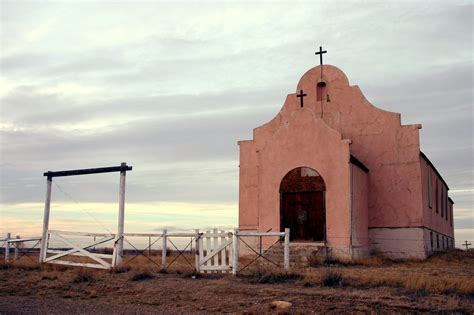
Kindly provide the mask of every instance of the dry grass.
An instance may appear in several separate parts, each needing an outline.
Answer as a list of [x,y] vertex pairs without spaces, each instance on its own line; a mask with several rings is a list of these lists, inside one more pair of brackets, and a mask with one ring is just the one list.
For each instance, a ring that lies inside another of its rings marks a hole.
[[[377,257],[354,262],[333,261],[328,264],[321,263],[309,268],[287,271],[267,265],[251,265],[237,278],[215,274],[196,275],[193,268],[181,257],[170,267],[168,274],[161,274],[160,256],[152,256],[153,263],[141,256],[134,258],[131,254],[125,257],[125,264],[113,271],[76,268],[50,264],[38,265],[37,256],[25,257],[8,265],[0,263],[0,296],[5,301],[14,301],[19,296],[25,296],[23,302],[15,304],[14,312],[21,312],[21,303],[54,300],[58,308],[64,300],[76,305],[78,312],[85,312],[80,301],[101,309],[106,305],[117,305],[130,308],[130,312],[140,312],[140,307],[155,307],[148,313],[157,313],[165,309],[172,313],[221,313],[225,312],[248,313],[264,313],[269,311],[269,301],[284,300],[293,303],[294,313],[306,314],[317,308],[320,312],[345,313],[349,312],[416,313],[421,312],[474,313],[474,253],[453,251],[436,255],[424,261],[392,261]],[[251,260],[243,258],[240,262],[242,267]],[[187,255],[189,262],[194,263],[194,256]],[[173,252],[168,259],[168,263],[175,257]]]
[[357,287],[376,287],[380,286],[399,287],[415,292],[424,292],[448,294],[452,293],[474,295],[474,253],[457,250],[454,250],[434,255],[427,260],[395,261],[375,256],[363,260],[353,261],[331,261],[329,267],[325,265],[318,265],[314,268],[305,269],[304,286],[324,285],[324,280],[329,271],[341,274],[341,282],[344,286]]
[[270,267],[271,266],[265,266],[257,265],[257,266],[250,268],[240,275],[240,277],[252,283],[273,283],[292,282],[297,280],[301,280],[305,277],[302,274],[298,273]]
[[[361,260],[353,261],[334,261],[319,262],[313,267],[289,272],[266,265],[258,265],[247,268],[240,278],[253,283],[279,283],[300,281],[305,287],[340,285],[346,287],[362,288],[377,287],[396,287],[419,293],[426,292],[430,293],[474,295],[474,252],[468,252],[457,250],[452,250],[447,252],[437,254],[424,261],[395,261],[376,256]],[[148,274],[153,276],[159,273],[177,274],[186,277],[200,277],[194,273],[194,255],[186,254],[185,258],[181,256],[164,272],[161,263],[161,256],[142,257],[126,256],[122,265],[114,269],[111,273],[132,273],[131,278]],[[45,280],[57,278],[61,273],[71,268],[66,266],[46,264],[41,265],[37,264],[37,255],[23,256],[18,260],[10,264],[4,264],[0,256],[0,269],[7,269],[13,268],[27,270],[40,270]],[[76,269],[78,279],[73,282],[92,281],[95,273],[104,271]],[[168,259],[168,264],[176,257],[178,253],[171,253]],[[246,262],[245,257],[241,262],[242,267]]]

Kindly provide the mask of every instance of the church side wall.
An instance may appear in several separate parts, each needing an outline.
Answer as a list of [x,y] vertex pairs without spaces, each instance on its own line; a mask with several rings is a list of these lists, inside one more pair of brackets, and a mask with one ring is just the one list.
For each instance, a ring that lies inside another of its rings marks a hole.
[[454,230],[453,223],[452,204],[448,197],[448,188],[440,176],[433,168],[427,160],[420,156],[422,184],[422,189],[424,221],[424,225],[428,231],[425,237],[429,245],[427,249],[430,253],[447,249],[453,247],[454,241]]
[[351,190],[352,200],[351,205],[352,237],[352,246],[353,258],[360,258],[368,255],[369,251],[368,219],[368,174],[358,167],[351,163]]

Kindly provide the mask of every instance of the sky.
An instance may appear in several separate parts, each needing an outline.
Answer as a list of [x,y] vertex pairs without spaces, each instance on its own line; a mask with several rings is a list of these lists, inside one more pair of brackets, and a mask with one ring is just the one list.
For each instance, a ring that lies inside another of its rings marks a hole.
[[[449,195],[455,200],[455,233],[457,241],[474,240],[473,19],[473,1],[390,1],[238,2],[14,1],[1,0],[0,49],[0,236],[8,232],[24,236],[39,235],[41,231],[45,192],[43,172],[118,165],[123,161],[134,167],[127,175],[126,200],[126,232],[145,232],[216,227],[230,228],[238,225],[238,140],[252,139],[252,129],[274,118],[288,94],[294,93],[300,76],[320,62],[315,53],[321,44],[326,51],[324,62],[343,69],[352,85],[358,85],[371,103],[383,109],[402,113],[402,124],[421,123],[421,149],[431,159],[450,187]],[[87,176],[54,178],[50,229],[81,231],[116,231],[119,175],[113,173]]]

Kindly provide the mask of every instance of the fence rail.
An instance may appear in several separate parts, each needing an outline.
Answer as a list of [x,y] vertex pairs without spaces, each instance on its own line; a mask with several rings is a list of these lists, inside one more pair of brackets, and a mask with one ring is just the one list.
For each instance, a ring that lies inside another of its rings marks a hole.
[[[29,242],[36,242],[32,247],[28,248],[29,250],[34,249],[37,245],[41,243],[41,237],[37,237],[21,238],[18,234],[15,238],[11,238],[11,233],[7,233],[6,238],[0,240],[0,242],[4,242],[5,256],[5,263],[10,263],[17,260],[23,256],[26,256],[27,252],[23,247],[24,243]],[[13,258],[9,257],[12,245],[14,250]]]

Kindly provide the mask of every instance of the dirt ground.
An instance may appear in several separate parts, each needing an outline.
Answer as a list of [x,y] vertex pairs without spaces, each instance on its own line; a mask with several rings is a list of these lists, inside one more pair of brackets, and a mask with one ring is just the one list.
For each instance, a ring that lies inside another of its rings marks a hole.
[[[473,257],[452,258],[446,256],[423,262],[397,263],[373,262],[361,265],[331,264],[290,272],[249,269],[248,275],[235,278],[229,275],[205,275],[196,277],[190,272],[172,272],[166,274],[150,269],[137,268],[118,273],[51,266],[2,266],[0,273],[0,314],[91,314],[148,314],[233,313],[237,314],[284,313],[298,314],[319,313],[462,313],[474,314]],[[291,306],[285,310],[271,307],[271,302],[277,300],[291,302]],[[424,276],[413,285],[402,279],[415,278],[415,274]],[[325,281],[328,274],[341,277],[332,282]],[[449,269],[445,280],[442,273]]]

